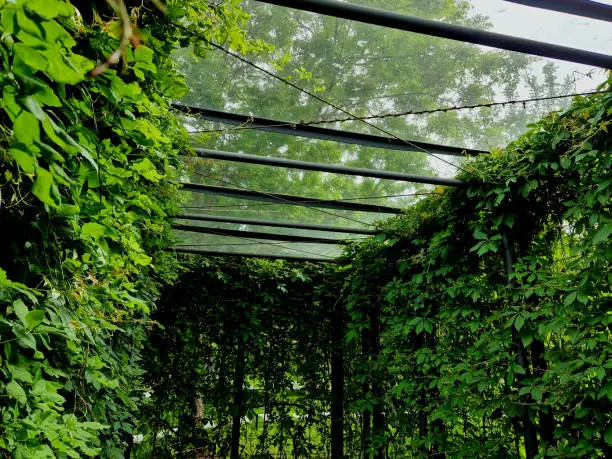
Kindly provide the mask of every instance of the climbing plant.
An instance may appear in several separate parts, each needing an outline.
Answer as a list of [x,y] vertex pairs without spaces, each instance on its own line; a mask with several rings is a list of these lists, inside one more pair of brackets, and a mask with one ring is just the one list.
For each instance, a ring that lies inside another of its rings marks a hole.
[[181,120],[170,110],[170,103],[188,90],[171,57],[172,50],[193,40],[192,30],[210,37],[227,36],[228,44],[242,51],[257,50],[262,46],[247,40],[239,27],[248,18],[233,0],[214,5],[204,1],[178,2],[153,2],[34,0],[0,1],[2,32],[0,47],[0,162],[2,173],[0,188],[0,226],[4,235],[0,250],[0,456],[20,458],[82,456],[125,457],[131,448],[135,409],[143,395],[141,350],[150,322],[149,313],[159,285],[173,277],[175,262],[163,251],[171,242],[168,217],[176,213],[180,201],[174,181],[182,168],[178,157],[189,150]]
[[[186,133],[169,105],[188,90],[170,57],[173,49],[192,47],[201,58],[207,50],[197,38],[205,36],[245,53],[270,49],[260,41],[249,41],[240,28],[248,18],[233,0],[211,5],[205,0],[157,2],[0,0],[0,165],[0,225],[4,236],[0,253],[0,455],[15,458],[59,457],[192,456],[198,454],[290,454],[308,458],[331,450],[329,406],[344,409],[344,449],[350,456],[493,456],[612,457],[610,295],[612,157],[608,129],[612,120],[611,94],[576,99],[568,111],[551,113],[508,147],[465,162],[459,174],[466,186],[436,192],[393,220],[380,224],[380,235],[349,247],[339,265],[300,265],[254,261],[180,260],[188,271],[177,280],[178,260],[164,251],[172,242],[168,221],[181,201],[174,181],[182,172],[181,155],[189,151]],[[338,393],[329,367],[340,368],[345,394]],[[331,342],[344,322],[344,343]]]
[[[553,112],[507,148],[469,161],[459,175],[467,186],[443,191],[420,202],[401,216],[380,226],[383,234],[347,252],[347,342],[367,342],[355,372],[355,386],[366,384],[351,403],[351,411],[362,413],[360,426],[367,441],[363,448],[377,458],[385,454],[446,455],[456,457],[492,456],[541,457],[608,457],[612,452],[610,310],[610,274],[612,221],[610,196],[612,183],[609,128],[612,98],[608,95],[576,99],[570,109],[562,113]],[[372,414],[375,423],[363,423]]]

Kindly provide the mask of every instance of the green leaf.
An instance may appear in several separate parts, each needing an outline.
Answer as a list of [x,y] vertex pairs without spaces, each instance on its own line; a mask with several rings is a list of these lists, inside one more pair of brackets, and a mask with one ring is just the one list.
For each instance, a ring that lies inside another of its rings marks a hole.
[[44,120],[46,116],[44,111],[39,103],[33,96],[28,96],[22,99],[19,99],[19,102],[31,113],[40,121]]
[[68,216],[73,216],[79,214],[80,210],[80,206],[74,205],[63,204],[58,207],[57,212],[59,215]]
[[36,170],[36,179],[33,185],[32,189],[32,193],[37,197],[44,203],[55,208],[57,205],[51,194],[51,190],[54,183],[52,174],[44,168],[38,167]]
[[16,399],[19,403],[23,404],[27,404],[27,397],[25,392],[21,385],[12,379],[6,386],[6,391],[9,397]]
[[37,327],[44,320],[45,314],[45,310],[32,310],[26,315],[25,320],[26,330],[30,331]]
[[595,245],[596,244],[606,241],[612,232],[612,223],[608,223],[601,226],[601,227],[594,236],[592,241]]
[[612,445],[612,427],[608,427],[604,435],[604,439],[605,441],[608,445]]
[[88,237],[92,237],[93,239],[97,239],[101,238],[104,234],[106,229],[104,226],[99,224],[95,222],[89,222],[84,224],[81,230],[81,235]]
[[40,139],[40,129],[39,122],[35,115],[25,110],[22,110],[16,119],[13,125],[13,135],[17,140],[25,145],[31,145]]
[[14,48],[14,53],[16,61],[15,65],[18,66],[25,65],[31,68],[35,72],[29,71],[23,72],[30,74],[39,71],[45,71],[48,66],[48,62],[43,53],[33,48],[20,43],[15,43]]
[[6,365],[13,378],[20,381],[28,383],[32,383],[34,379],[32,374],[27,366],[22,363],[18,365]]
[[474,238],[478,240],[484,240],[488,239],[488,235],[484,233],[481,231],[476,231],[474,234]]
[[73,13],[73,8],[69,3],[63,2],[59,2],[56,0],[28,0],[28,6],[37,13],[49,19],[53,19],[59,16],[70,17]]
[[26,326],[26,317],[28,313],[28,309],[27,307],[21,299],[17,299],[19,300],[14,301],[12,305],[14,311],[17,316],[24,326],[25,324]]
[[574,303],[576,300],[578,292],[577,291],[573,291],[567,295],[566,296],[564,300],[564,305],[568,306],[574,304]]
[[21,169],[27,174],[34,173],[36,166],[36,160],[34,156],[30,153],[22,150],[16,147],[14,147],[9,150],[9,153]]
[[525,322],[525,318],[523,316],[519,315],[517,315],[514,322],[514,325],[517,331],[520,331],[522,328]]
[[522,337],[521,338],[523,345],[527,347],[528,346],[533,342],[533,336],[531,335],[527,335]]
[[151,181],[155,182],[159,181],[162,177],[157,171],[154,164],[147,158],[133,164],[133,169],[141,175]]
[[135,60],[138,62],[152,63],[153,61],[154,53],[152,49],[144,45],[140,45],[135,49],[134,54]]
[[12,331],[16,338],[17,338],[17,342],[21,347],[36,350],[36,341],[33,335],[28,334],[24,326],[18,325],[12,326]]
[[152,259],[151,257],[143,253],[134,253],[131,257],[135,264],[142,266],[147,266],[151,263]]
[[543,391],[537,388],[533,388],[532,390],[531,388],[531,396],[532,396],[534,400],[538,401],[538,402],[542,400],[543,396]]

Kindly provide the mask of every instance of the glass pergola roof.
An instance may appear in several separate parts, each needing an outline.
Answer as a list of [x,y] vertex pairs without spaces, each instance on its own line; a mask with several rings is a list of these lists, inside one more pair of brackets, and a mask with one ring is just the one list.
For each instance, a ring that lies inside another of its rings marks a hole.
[[[176,53],[176,62],[184,72],[191,92],[179,102],[199,157],[186,158],[188,169],[182,181],[188,184],[184,218],[176,220],[179,251],[330,260],[342,251],[342,242],[363,238],[376,231],[373,223],[394,215],[440,187],[454,185],[452,180],[466,155],[483,154],[505,145],[548,112],[568,106],[571,94],[593,91],[606,79],[607,52],[612,42],[611,23],[587,15],[609,20],[612,8],[603,2],[527,0],[353,0],[349,2],[314,0],[295,2],[248,0],[242,5],[251,17],[246,26],[248,38],[272,45],[269,53],[238,57],[211,47],[203,59],[187,48]],[[545,43],[524,42],[534,54],[563,55],[566,60],[546,58],[462,41],[398,29],[397,22],[385,19],[385,26],[341,18],[344,7],[360,6],[381,9],[411,21],[432,20],[443,25],[457,26]],[[547,9],[576,3],[587,17]],[[403,174],[399,180],[387,172]],[[236,55],[225,43],[217,43]],[[562,47],[581,49],[574,53]]]

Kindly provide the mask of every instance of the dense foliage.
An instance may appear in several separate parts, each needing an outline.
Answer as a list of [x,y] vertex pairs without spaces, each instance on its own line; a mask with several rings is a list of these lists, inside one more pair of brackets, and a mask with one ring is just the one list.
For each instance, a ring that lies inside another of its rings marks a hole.
[[[156,444],[161,452],[187,451],[186,445],[209,452],[226,452],[235,435],[230,434],[231,413],[243,413],[241,448],[243,452],[305,456],[329,454],[330,406],[335,395],[325,365],[331,358],[334,305],[340,301],[344,309],[344,452],[351,457],[431,457],[609,457],[612,452],[612,381],[610,294],[612,158],[608,128],[612,114],[612,95],[607,95],[576,99],[568,112],[554,113],[530,127],[530,131],[502,151],[470,160],[460,174],[467,186],[438,192],[406,210],[406,214],[380,225],[381,235],[348,248],[340,265],[297,268],[309,272],[310,279],[289,282],[297,267],[270,263],[213,261],[198,264],[162,302],[158,320],[168,326],[152,343],[155,349],[153,411],[158,417],[155,433],[162,430],[169,436]],[[242,336],[247,350],[243,356],[244,386],[252,389],[240,408],[235,404],[236,360]],[[312,420],[298,407],[279,416],[279,409],[294,398],[325,413]],[[304,453],[288,440],[304,431],[321,435]],[[262,415],[280,441],[270,443],[254,423]],[[201,400],[204,414],[194,421],[194,400]]]
[[[172,264],[162,250],[171,243],[167,216],[177,212],[178,196],[173,180],[179,166],[177,155],[186,151],[186,134],[179,119],[170,110],[169,102],[185,94],[186,86],[169,56],[172,50],[193,40],[189,29],[210,37],[229,34],[231,44],[246,50],[257,47],[247,41],[238,26],[247,18],[234,1],[212,6],[205,1],[168,2],[166,15],[152,3],[136,3],[120,21],[111,1],[16,0],[0,2],[2,33],[0,48],[0,165],[2,172],[0,195],[0,225],[3,235],[0,260],[0,456],[20,458],[82,456],[122,457],[131,444],[135,408],[143,393],[141,386],[141,346],[150,323],[149,312],[160,282],[172,277]],[[104,63],[118,50],[121,62],[110,69]]]
[[[0,456],[22,458],[65,457],[184,456],[249,453],[313,457],[330,451],[330,411],[343,407],[345,452],[350,456],[495,456],[612,457],[612,382],[610,294],[612,159],[608,128],[612,121],[612,95],[576,99],[569,111],[549,115],[506,149],[468,161],[460,175],[467,187],[437,191],[395,219],[380,225],[381,235],[347,249],[340,265],[300,265],[277,262],[208,259],[184,263],[187,272],[172,287],[160,288],[178,275],[175,257],[163,251],[172,243],[168,218],[178,211],[179,195],[173,180],[181,174],[180,155],[189,150],[182,123],[169,106],[188,90],[170,55],[179,48],[206,52],[198,36],[220,41],[242,52],[269,50],[262,42],[247,41],[240,27],[247,18],[234,0],[211,4],[204,0],[130,3],[126,18],[115,1],[1,0],[0,87],[0,226],[4,234],[0,255]],[[314,27],[312,49],[301,57],[311,69],[324,65],[313,51],[325,49],[342,68],[331,75],[353,79],[334,85],[374,95],[377,87],[359,87],[356,82],[372,83],[346,64],[338,39],[354,36],[355,30],[327,22],[304,23],[299,12],[270,35],[291,44],[304,26]],[[517,64],[509,56],[483,53],[472,63],[482,71],[460,101],[485,98],[488,88],[507,82],[508,95],[516,90],[517,81],[506,74]],[[441,87],[472,78],[461,59],[439,78]],[[450,15],[463,22],[476,21],[448,2],[440,2],[427,15]],[[464,128],[447,136],[471,142],[480,121],[461,120]],[[398,82],[398,92],[418,93],[431,80]],[[410,127],[416,135],[443,125],[447,115]],[[322,93],[328,84],[302,69],[303,83]],[[427,168],[425,158],[406,156],[393,167]],[[286,93],[273,100],[289,112],[301,100]],[[349,154],[326,145],[322,155],[335,160]],[[394,51],[394,41],[378,36],[371,42]],[[394,108],[421,98],[396,97]],[[312,184],[306,176],[289,176],[292,183]],[[367,60],[357,64],[377,73],[381,68]],[[461,57],[462,46],[449,45],[448,53]],[[262,142],[269,152],[278,152],[279,144]],[[376,192],[376,183],[364,181],[363,189]],[[225,170],[232,181],[244,171]],[[376,159],[363,157],[354,164],[368,165]],[[337,392],[338,375],[345,385],[344,394]],[[312,159],[309,146],[296,153]],[[496,71],[490,64],[500,58],[504,64]],[[331,190],[338,191],[348,182],[339,181]],[[211,90],[206,97],[225,97]],[[328,114],[314,110],[313,119]],[[116,66],[108,59],[120,55]]]
[[[165,291],[153,316],[163,327],[154,330],[150,336],[147,369],[147,379],[151,394],[142,424],[143,446],[137,451],[140,457],[211,457],[216,454],[235,457],[276,451],[280,453],[292,451],[300,457],[316,457],[326,448],[325,410],[329,400],[329,304],[331,300],[319,286],[323,284],[323,269],[319,266],[252,260],[207,259],[188,263],[189,272],[181,276],[180,281]],[[234,430],[242,425],[246,434],[241,440]]]
[[550,457],[609,457],[612,450],[610,292],[612,248],[611,177],[612,158],[609,131],[612,97],[579,98],[566,113],[552,113],[504,151],[470,161],[460,176],[468,182],[468,189],[456,189],[422,201],[404,216],[384,225],[385,237],[355,248],[349,260],[351,276],[346,285],[350,295],[347,307],[349,318],[347,337],[355,340],[368,323],[364,318],[379,315],[381,349],[367,373],[381,394],[373,403],[382,405],[388,428],[373,433],[372,445],[383,445],[391,451],[473,457],[475,452],[486,456],[539,455]]

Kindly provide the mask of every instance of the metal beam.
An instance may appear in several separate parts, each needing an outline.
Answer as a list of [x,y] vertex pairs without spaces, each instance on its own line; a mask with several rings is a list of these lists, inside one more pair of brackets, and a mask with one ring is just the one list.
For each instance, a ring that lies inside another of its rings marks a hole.
[[612,22],[612,6],[610,5],[588,0],[505,0],[510,2],[537,8],[551,10],[574,15],[605,21]]
[[569,47],[560,46],[539,41],[515,37],[427,19],[410,16],[335,0],[302,0],[298,2],[286,0],[257,0],[263,2],[283,6],[375,25],[480,45],[561,60],[610,69],[612,65],[612,56]]
[[388,171],[351,167],[333,164],[326,164],[287,159],[236,153],[200,148],[194,149],[198,156],[206,158],[218,159],[237,162],[254,164],[313,171],[333,173],[382,179],[447,186],[465,186],[465,182],[457,179],[427,176]]
[[330,263],[336,263],[335,259],[331,258],[299,256],[283,255],[257,254],[234,252],[226,252],[206,250],[199,250],[182,247],[173,247],[166,250],[170,252],[190,254],[210,256],[231,257],[259,258],[264,259],[281,259],[289,261],[321,262]]
[[394,150],[414,152],[425,152],[442,155],[463,156],[469,155],[473,156],[485,153],[488,151],[440,145],[431,143],[415,141],[404,141],[396,138],[344,131],[297,123],[275,120],[189,106],[175,104],[174,108],[186,113],[196,115],[208,120],[227,124],[247,127],[268,132],[311,138],[349,144],[356,144],[364,146]]
[[343,245],[346,241],[342,239],[335,239],[307,236],[265,233],[260,232],[237,230],[224,229],[204,227],[174,223],[171,228],[182,231],[232,237],[257,239],[262,240],[266,240],[292,242],[309,243]]
[[267,193],[255,191],[221,187],[183,182],[179,182],[183,189],[189,191],[210,194],[238,199],[252,200],[262,202],[268,202],[281,205],[296,205],[305,207],[309,207],[366,212],[392,214],[403,214],[403,209],[369,204],[354,203],[346,201],[334,200],[323,200],[292,195],[272,193]]
[[353,227],[347,228],[325,225],[303,224],[281,222],[272,220],[268,220],[241,218],[226,217],[188,213],[177,216],[177,218],[189,220],[228,223],[243,224],[264,226],[285,228],[329,232],[334,232],[355,234],[374,235],[379,233],[374,230]]

